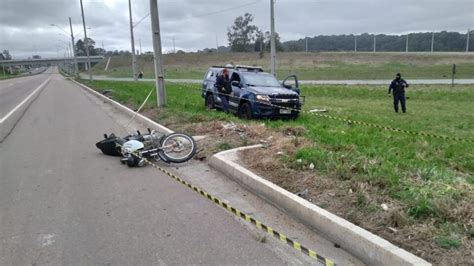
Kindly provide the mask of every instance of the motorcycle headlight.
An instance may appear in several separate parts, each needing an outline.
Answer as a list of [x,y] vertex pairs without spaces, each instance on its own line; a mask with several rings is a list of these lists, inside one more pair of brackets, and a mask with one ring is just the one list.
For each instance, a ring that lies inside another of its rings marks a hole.
[[266,101],[266,102],[270,101],[270,97],[267,95],[256,95],[256,99],[259,101]]

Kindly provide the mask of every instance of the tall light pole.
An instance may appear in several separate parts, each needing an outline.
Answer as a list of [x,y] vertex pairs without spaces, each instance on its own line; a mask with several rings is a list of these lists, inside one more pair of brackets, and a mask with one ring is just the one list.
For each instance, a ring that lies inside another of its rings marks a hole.
[[354,44],[354,52],[357,52],[357,35],[355,35]]
[[432,34],[431,49],[431,53],[433,53],[434,49],[434,39],[435,33],[433,30]]
[[377,50],[377,47],[376,49],[377,45],[377,36],[374,32],[374,54]]
[[373,47],[373,51],[375,54],[376,50],[376,34],[374,34]]
[[[71,56],[74,57],[75,74],[77,77],[78,73],[78,66],[75,51],[76,50],[75,47],[74,36],[72,26],[71,18],[69,16],[70,32],[68,33],[68,32],[58,25],[54,24],[50,24],[51,26],[55,26],[56,27],[65,33],[70,34],[72,47],[71,50],[73,55]],[[63,34],[62,34],[60,35],[65,35]]]
[[91,65],[90,61],[89,44],[87,36],[86,26],[82,0],[80,0],[81,10],[83,24],[84,34],[84,44],[86,48],[87,61],[89,77],[89,80],[92,81]]
[[137,74],[137,69],[135,53],[135,48],[134,39],[133,28],[132,15],[131,4],[131,0],[128,1],[129,5],[129,9],[130,27],[131,41],[132,59],[132,66],[133,78],[136,82],[138,77]]
[[142,54],[142,50],[141,39],[139,39],[139,50],[141,56]]
[[274,15],[274,0],[270,0],[271,21],[271,74],[275,76],[276,77],[275,67],[276,61],[276,55],[275,38],[275,34]]
[[158,9],[158,5],[157,0],[150,0],[150,9],[152,29],[153,48],[154,52],[155,76],[156,81],[157,99],[157,103],[158,107],[162,107],[166,105],[166,96],[165,92],[163,72],[162,65],[162,52],[160,31]]
[[409,33],[407,33],[406,40],[406,53],[408,53],[408,49],[409,37]]
[[469,41],[470,33],[470,29],[468,29],[467,34],[466,50],[466,53],[470,52],[469,51]]
[[176,53],[175,42],[175,36],[172,37],[173,45],[173,53]]
[[305,52],[308,53],[308,37],[306,37],[305,40]]
[[72,53],[74,60],[74,70],[75,76],[78,76],[78,65],[76,55],[76,51],[74,38],[72,24],[71,17],[69,17],[70,29],[71,37],[72,49]]

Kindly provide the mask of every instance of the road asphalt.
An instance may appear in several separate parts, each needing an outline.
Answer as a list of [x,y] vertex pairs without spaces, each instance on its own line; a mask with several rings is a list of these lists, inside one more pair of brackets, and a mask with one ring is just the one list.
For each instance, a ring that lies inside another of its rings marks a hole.
[[[285,264],[307,264],[316,262],[278,242],[264,241],[240,221],[214,204],[151,167],[129,168],[120,164],[118,158],[104,156],[94,145],[102,136],[103,132],[125,132],[124,126],[108,114],[78,87],[58,74],[49,70],[37,76],[14,80],[18,82],[27,79],[22,87],[35,88],[45,80],[52,78],[16,125],[12,132],[0,145],[0,265],[160,265],[209,264],[213,265],[234,264],[280,265]],[[17,102],[32,89],[23,89],[22,92],[13,92],[12,101]],[[343,253],[344,260],[359,264],[357,260]],[[0,83],[0,92],[10,87]],[[2,112],[8,111],[7,107],[2,108]]]
[[135,264],[147,265],[156,264],[287,264],[267,246],[261,244],[229,215],[205,199],[166,177],[156,173],[153,168],[130,169],[118,163],[118,159],[102,156],[94,146],[104,131],[119,130],[120,126],[84,97],[78,88],[57,74],[53,74],[51,81],[16,126],[13,132],[0,146],[0,215],[0,244],[0,265],[70,264],[79,265],[116,264],[124,265]]
[[[41,83],[47,79],[48,75],[43,73],[42,75],[38,75],[0,80],[0,119],[8,113],[12,109],[37,88]],[[46,73],[51,73],[52,69],[46,71]]]

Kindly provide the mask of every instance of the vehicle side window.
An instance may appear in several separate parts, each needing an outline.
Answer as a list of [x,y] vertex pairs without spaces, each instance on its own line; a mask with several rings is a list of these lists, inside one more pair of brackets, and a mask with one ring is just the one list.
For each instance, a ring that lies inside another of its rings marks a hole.
[[241,78],[240,80],[240,76],[236,73],[233,73],[231,77],[231,81],[230,79],[231,83],[233,81],[238,81],[240,85]]
[[213,75],[213,71],[211,70],[209,70],[206,75],[205,79],[210,79]]

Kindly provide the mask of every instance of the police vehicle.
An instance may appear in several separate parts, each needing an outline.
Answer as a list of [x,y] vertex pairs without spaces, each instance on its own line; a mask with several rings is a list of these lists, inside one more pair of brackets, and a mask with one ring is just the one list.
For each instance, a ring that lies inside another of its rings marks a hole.
[[204,77],[202,85],[202,96],[205,100],[205,106],[209,109],[222,109],[222,105],[221,100],[218,96],[217,88],[215,87],[216,77],[222,74],[224,68],[228,68],[232,91],[229,98],[229,111],[244,119],[259,118],[298,118],[301,107],[304,102],[304,97],[300,95],[300,91],[297,76],[293,75],[286,77],[281,84],[273,75],[263,71],[262,67],[236,65],[238,66],[214,66],[208,69]]

